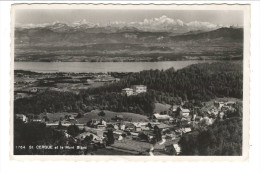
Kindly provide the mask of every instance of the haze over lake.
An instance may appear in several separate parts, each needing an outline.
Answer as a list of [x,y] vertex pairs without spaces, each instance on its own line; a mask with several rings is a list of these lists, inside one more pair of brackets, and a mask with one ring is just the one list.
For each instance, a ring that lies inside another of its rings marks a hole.
[[190,65],[193,64],[201,63],[206,62],[213,62],[211,61],[201,61],[197,60],[199,61],[175,61],[153,62],[15,62],[14,65],[14,69],[17,70],[25,70],[39,72],[47,73],[64,72],[86,73],[113,72],[138,72],[144,70],[157,69],[161,70],[162,69],[167,69],[172,67],[176,70],[181,69]]

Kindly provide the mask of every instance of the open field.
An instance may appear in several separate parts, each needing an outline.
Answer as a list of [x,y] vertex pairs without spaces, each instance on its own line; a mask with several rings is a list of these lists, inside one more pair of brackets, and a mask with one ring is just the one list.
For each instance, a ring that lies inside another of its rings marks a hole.
[[[116,112],[108,111],[104,110],[105,114],[105,116],[103,117],[98,115],[98,113],[101,111],[99,110],[94,110],[92,111],[87,113],[86,112],[82,118],[80,118],[76,119],[78,123],[82,123],[84,124],[93,119],[105,119],[106,121],[110,121],[117,115],[121,115],[126,119],[130,119],[135,122],[142,121],[143,123],[143,121],[147,122],[148,121],[148,117],[138,114],[126,112]],[[50,122],[52,122],[60,120],[60,118],[62,118],[64,119],[66,115],[76,117],[77,115],[77,113],[73,113],[63,112],[61,113],[54,113],[40,114],[40,116],[41,118],[46,115],[47,115],[50,120]]]
[[153,145],[154,149],[154,154],[159,155],[164,155],[164,149],[166,145],[172,145],[173,143],[177,144],[179,140],[180,139],[176,139],[172,141],[167,141],[161,145],[158,143],[155,145],[145,142],[142,142],[137,140],[133,140],[125,138],[121,141],[115,141],[115,142],[112,146],[111,144],[111,148],[116,150],[123,151],[131,153],[137,153],[147,155]]
[[102,118],[108,121],[109,121],[117,115],[122,115],[124,119],[125,118],[128,119],[132,119],[132,121],[148,121],[148,118],[146,116],[138,114],[126,112],[118,112],[106,111],[105,109],[105,115],[104,117],[100,116],[98,116],[99,110],[94,110],[92,111],[83,115],[85,116],[82,118],[77,119],[79,123],[86,123],[92,119],[100,119]]
[[157,103],[155,103],[155,107],[154,112],[159,113],[164,111],[168,111],[171,106],[172,105],[167,104]]

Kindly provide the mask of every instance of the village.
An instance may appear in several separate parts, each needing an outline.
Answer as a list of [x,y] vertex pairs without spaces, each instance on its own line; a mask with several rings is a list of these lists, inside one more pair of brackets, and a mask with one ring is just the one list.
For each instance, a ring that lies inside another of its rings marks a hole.
[[[135,155],[178,155],[180,152],[180,148],[178,144],[179,140],[182,136],[193,132],[200,128],[206,128],[214,123],[214,121],[229,118],[230,113],[235,112],[237,103],[234,101],[225,100],[227,101],[215,101],[203,108],[194,108],[191,110],[184,107],[184,103],[180,105],[168,105],[159,110],[155,108],[155,112],[149,117],[141,116],[144,118],[129,118],[132,117],[125,113],[115,112],[111,112],[104,110],[93,110],[90,112],[80,114],[74,113],[63,113],[52,115],[49,113],[43,113],[37,116],[20,114],[16,114],[16,118],[21,119],[24,123],[33,122],[39,122],[43,123],[47,126],[63,132],[66,137],[71,139],[76,142],[80,142],[86,140],[87,137],[91,142],[86,146],[94,153],[100,149],[104,149],[122,152]],[[122,89],[122,94],[129,97],[147,92],[147,87],[143,85],[134,85],[129,88]],[[73,135],[68,129],[72,126],[79,130]],[[198,109],[203,109],[204,115],[198,115]],[[155,105],[161,105],[159,102]]]

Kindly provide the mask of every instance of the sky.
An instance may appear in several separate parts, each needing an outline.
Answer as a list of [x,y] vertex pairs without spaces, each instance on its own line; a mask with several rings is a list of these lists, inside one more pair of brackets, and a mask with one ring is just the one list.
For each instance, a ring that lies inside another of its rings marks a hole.
[[44,9],[17,9],[15,15],[15,23],[22,24],[36,24],[51,23],[59,21],[65,23],[70,24],[76,21],[85,19],[87,21],[93,23],[106,24],[110,22],[118,21],[129,22],[140,22],[145,20],[143,19],[148,19],[157,18],[162,16],[166,16],[173,19],[179,19],[186,23],[194,21],[209,22],[218,25],[236,25],[243,26],[243,11],[227,10],[165,10],[114,10],[82,9]]

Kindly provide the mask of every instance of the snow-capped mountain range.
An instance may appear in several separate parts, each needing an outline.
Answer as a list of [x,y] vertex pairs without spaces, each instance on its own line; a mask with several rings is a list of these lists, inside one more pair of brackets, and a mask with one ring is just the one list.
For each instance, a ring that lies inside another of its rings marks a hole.
[[186,23],[180,19],[176,19],[170,18],[166,16],[161,16],[161,17],[149,19],[145,19],[140,22],[130,22],[116,21],[105,23],[107,24],[93,23],[89,22],[85,19],[80,20],[70,24],[66,23],[59,22],[39,24],[26,24],[24,25],[20,24],[16,24],[16,28],[28,29],[39,28],[47,28],[51,30],[56,32],[77,31],[88,30],[88,32],[115,32],[127,30],[128,31],[135,31],[140,30],[138,31],[155,32],[165,32],[182,33],[199,30],[204,31],[208,31],[217,29],[223,27],[228,27],[226,26],[213,24],[208,22],[194,21]]

